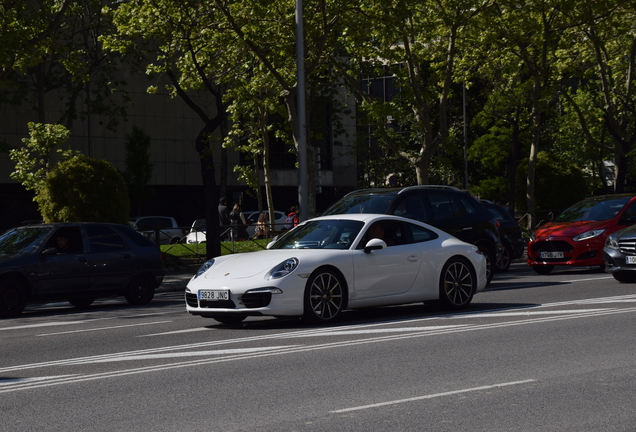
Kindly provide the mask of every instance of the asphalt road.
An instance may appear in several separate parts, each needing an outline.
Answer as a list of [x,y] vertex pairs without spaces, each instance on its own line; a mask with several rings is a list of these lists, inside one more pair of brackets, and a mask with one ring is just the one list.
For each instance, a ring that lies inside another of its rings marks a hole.
[[21,318],[0,321],[0,431],[501,431],[636,431],[636,284],[618,284],[610,275],[589,270],[558,270],[547,276],[536,275],[524,265],[514,264],[508,273],[496,275],[488,290],[475,296],[470,308],[460,313],[449,313],[421,304],[346,312],[337,325],[325,327],[308,326],[296,319],[248,318],[242,325],[229,327],[186,314],[178,280],[158,294],[150,306],[129,308],[124,300],[97,301],[90,309],[79,311],[64,303],[30,306]]

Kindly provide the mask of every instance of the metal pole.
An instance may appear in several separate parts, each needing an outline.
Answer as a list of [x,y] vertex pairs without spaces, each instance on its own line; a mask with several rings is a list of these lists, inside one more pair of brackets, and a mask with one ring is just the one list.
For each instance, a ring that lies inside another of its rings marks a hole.
[[466,109],[466,91],[465,80],[463,83],[463,124],[464,146],[464,169],[463,190],[467,190],[468,179],[467,156],[467,132]]
[[305,87],[304,54],[303,8],[302,0],[296,0],[296,31],[297,53],[297,101],[298,133],[299,142],[298,145],[298,189],[299,215],[301,221],[307,220],[308,212],[308,182],[307,159],[307,145],[305,97],[306,92]]

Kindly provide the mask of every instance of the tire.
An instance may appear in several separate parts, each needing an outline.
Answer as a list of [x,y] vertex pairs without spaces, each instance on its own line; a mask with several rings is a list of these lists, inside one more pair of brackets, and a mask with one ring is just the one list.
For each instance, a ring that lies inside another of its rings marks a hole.
[[346,288],[340,276],[336,274],[333,270],[323,268],[315,271],[310,277],[306,286],[304,298],[304,311],[303,318],[311,322],[320,323],[326,323],[334,321],[340,314],[346,305]]
[[546,275],[551,273],[554,268],[554,265],[542,265],[540,266],[532,266],[532,268],[537,274],[542,275]]
[[451,258],[445,265],[440,276],[439,289],[440,300],[443,305],[451,309],[459,309],[467,307],[471,302],[476,289],[476,276],[473,268],[465,259],[459,258]]
[[148,276],[135,276],[128,285],[126,289],[125,297],[129,304],[134,305],[144,305],[149,303],[154,298],[155,288],[153,281]]
[[68,299],[69,303],[77,308],[83,309],[88,307],[93,303],[95,299],[90,297],[81,297],[83,298],[78,298]]
[[492,281],[494,274],[494,264],[496,261],[496,256],[493,248],[483,242],[475,244],[485,257],[486,259],[487,282],[487,286]]
[[612,273],[612,275],[616,280],[622,283],[632,283],[636,282],[636,272],[628,271],[616,271]]
[[497,261],[495,267],[495,272],[504,272],[508,270],[510,266],[512,259],[512,251],[509,245],[504,244],[502,248],[501,256]]
[[236,324],[240,323],[246,319],[246,315],[217,315],[211,314],[213,315],[201,315],[205,318],[211,318],[223,324],[229,325]]
[[21,314],[26,305],[26,290],[22,282],[16,279],[5,279],[0,282],[0,317],[15,317]]

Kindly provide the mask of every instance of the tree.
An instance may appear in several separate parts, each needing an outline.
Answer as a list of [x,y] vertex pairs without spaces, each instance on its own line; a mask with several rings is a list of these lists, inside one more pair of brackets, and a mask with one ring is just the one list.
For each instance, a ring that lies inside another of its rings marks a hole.
[[[125,84],[116,77],[121,65],[115,53],[105,52],[97,37],[112,32],[112,24],[102,12],[104,5],[111,2],[107,0],[71,0],[57,1],[43,0],[35,2],[15,1],[9,0],[5,15],[0,16],[2,28],[2,42],[0,46],[0,61],[3,69],[0,78],[0,103],[19,104],[31,103],[37,113],[37,122],[65,124],[69,130],[78,117],[85,118],[95,114],[105,115],[108,119],[106,126],[112,128],[127,114],[121,103],[127,101],[126,92],[117,91]],[[47,96],[54,93],[65,105],[60,118],[47,119]],[[114,95],[124,96],[118,100]]]
[[[201,120],[203,125],[195,139],[195,147],[201,162],[201,171],[204,194],[205,214],[208,228],[206,235],[208,259],[220,255],[220,233],[217,207],[219,200],[213,154],[213,147],[223,142],[216,132],[224,129],[227,121],[226,107],[223,101],[224,83],[232,77],[231,73],[237,66],[241,54],[234,49],[236,44],[221,27],[214,10],[207,5],[197,1],[149,0],[114,4],[109,12],[117,29],[117,34],[101,38],[108,49],[124,53],[134,54],[141,62],[145,62],[145,69],[148,74],[169,80],[165,86],[171,97],[180,97]],[[157,86],[150,86],[148,92],[157,91]]]
[[151,161],[149,151],[151,138],[139,128],[133,125],[132,132],[127,136],[125,145],[126,149],[125,169],[123,174],[131,201],[136,204],[138,215],[140,210],[139,206],[153,195],[153,191],[146,188],[147,183],[150,181],[154,165]]
[[[636,71],[636,30],[634,26],[636,11],[632,3],[618,3],[606,0],[598,1],[585,0],[577,3],[567,14],[573,26],[564,35],[572,49],[562,52],[560,57],[564,82],[573,83],[567,78],[577,78],[579,85],[564,89],[563,95],[578,117],[586,142],[592,146],[606,151],[614,155],[615,169],[614,193],[623,192],[627,178],[629,156],[633,153],[636,140],[636,85],[634,75]],[[601,121],[612,143],[603,142],[603,135],[593,131]]]
[[39,205],[39,209],[45,222],[105,222],[126,224],[129,217],[130,208],[126,186],[122,175],[107,161],[90,158],[83,156],[76,156],[57,165],[47,176],[35,199]]
[[[38,193],[52,168],[51,159],[51,153],[54,148],[66,142],[71,133],[62,125],[44,124],[30,122],[28,125],[30,137],[22,139],[26,146],[16,149],[11,149],[9,152],[10,159],[15,163],[15,170],[10,174],[11,178],[18,181],[28,190],[33,190]],[[66,151],[59,149],[56,151],[65,159],[77,156],[80,152]]]
[[[454,1],[448,2],[403,0],[396,3],[384,0],[375,0],[359,5],[349,17],[341,41],[347,53],[339,58],[332,57],[335,66],[342,74],[357,97],[374,131],[391,151],[408,160],[415,168],[418,184],[428,184],[431,158],[438,147],[449,137],[448,103],[456,71],[457,50],[464,31],[476,17],[491,6],[491,1]],[[376,77],[394,77],[395,95],[376,94],[370,82],[369,88],[359,88],[359,73],[372,79]]]
[[557,60],[556,54],[561,46],[561,34],[567,23],[563,11],[572,6],[570,2],[552,0],[526,1],[511,0],[499,2],[485,14],[482,29],[484,48],[493,53],[489,60],[509,62],[513,65],[517,65],[521,80],[530,86],[530,109],[531,139],[526,181],[526,190],[527,210],[529,214],[528,227],[533,228],[536,223],[536,201],[535,191],[537,158],[545,125],[544,118],[550,102],[555,97],[555,67]]

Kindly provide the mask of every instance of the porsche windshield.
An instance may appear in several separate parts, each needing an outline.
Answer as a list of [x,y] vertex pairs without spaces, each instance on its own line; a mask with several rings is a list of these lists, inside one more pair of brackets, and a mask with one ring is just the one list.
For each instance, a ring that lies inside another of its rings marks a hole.
[[277,240],[269,249],[349,249],[352,243],[364,225],[362,221],[340,220],[315,220],[306,222],[290,231]]
[[8,255],[29,253],[34,251],[48,235],[52,228],[50,227],[26,227],[24,228],[15,228],[8,231],[0,236],[0,255]]
[[611,219],[617,216],[620,211],[631,198],[628,196],[609,200],[590,199],[582,201],[570,207],[561,213],[555,220],[557,222],[594,221],[602,221]]

